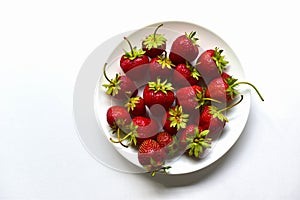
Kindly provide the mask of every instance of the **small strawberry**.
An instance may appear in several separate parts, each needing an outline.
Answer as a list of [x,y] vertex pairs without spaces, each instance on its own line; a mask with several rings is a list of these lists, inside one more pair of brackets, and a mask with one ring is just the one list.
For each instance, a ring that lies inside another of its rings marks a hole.
[[107,110],[106,119],[107,117],[107,121],[110,127],[114,127],[115,125],[119,126],[121,124],[126,125],[131,123],[131,117],[128,111],[124,107],[118,106],[112,106]]
[[148,56],[145,55],[145,51],[144,51],[141,49],[137,50],[137,48],[132,46],[129,40],[125,37],[124,38],[128,43],[130,47],[130,51],[129,52],[125,51],[125,54],[121,57],[120,61],[120,65],[125,74],[131,78],[133,80],[142,80],[144,79],[146,74],[148,74],[144,72],[147,70],[148,66],[149,60]]
[[152,58],[156,57],[160,55],[165,51],[166,47],[166,43],[167,39],[165,38],[163,34],[157,34],[158,29],[163,26],[163,24],[159,24],[154,31],[154,33],[146,37],[142,42],[142,50],[146,52],[145,54],[151,58]]
[[146,139],[148,140],[143,141],[138,150],[138,158],[139,162],[148,172],[152,172],[151,175],[154,176],[156,172],[157,172],[162,170],[166,172],[166,170],[171,167],[163,167],[166,157],[166,153],[163,148],[161,148],[159,144],[155,140],[151,139]]
[[162,148],[164,148],[165,151],[167,155],[166,158],[168,160],[172,159],[177,158],[182,155],[184,151],[182,150],[184,149],[180,148],[179,142],[176,136],[177,135],[173,135],[165,131],[161,131],[163,132],[159,132],[156,137],[156,140]]
[[117,133],[116,134],[118,139],[116,142],[114,139],[110,138],[110,140],[114,143],[121,143],[122,146],[127,147],[122,143],[121,139],[121,135],[126,134],[127,130],[127,128],[126,127],[132,122],[131,117],[128,111],[124,107],[118,106],[111,106],[107,111],[106,117],[108,123],[111,128],[113,134]]
[[116,74],[114,79],[109,79],[106,74],[106,64],[107,66],[106,62],[104,66],[104,72],[103,72],[105,79],[110,83],[106,84],[103,84],[103,87],[107,88],[106,94],[110,95],[115,98],[120,100],[124,100],[130,97],[135,96],[136,96],[138,91],[136,85],[132,82],[130,78],[129,78],[125,75]]
[[[151,112],[153,114],[157,116],[162,116],[169,108],[173,103],[175,98],[174,91],[173,93],[174,88],[173,88],[171,83],[167,82],[167,80],[161,83],[161,79],[159,78],[158,77],[156,82],[148,82],[148,83],[145,87],[143,92],[143,96],[145,104],[147,105]],[[159,106],[153,106],[155,105],[161,105]],[[161,108],[162,105],[164,109]],[[152,109],[150,108],[153,107]]]
[[223,51],[217,47],[214,49],[210,49],[205,51],[199,56],[196,67],[198,71],[199,71],[207,83],[211,82],[209,81],[219,76],[225,70],[227,65],[229,62],[224,59],[225,57],[221,55]]
[[178,64],[175,68],[173,75],[173,83],[177,88],[187,86],[195,85],[197,84],[201,77],[200,73],[197,70],[197,69],[187,62],[184,64]]
[[241,95],[241,97],[239,101],[231,105],[221,109],[219,109],[216,107],[212,105],[210,106],[208,105],[204,106],[203,110],[200,116],[200,120],[199,125],[205,129],[211,130],[210,131],[209,135],[214,138],[215,138],[220,134],[223,129],[225,125],[228,120],[226,116],[222,113],[232,108],[240,103],[243,99],[243,95]]
[[189,120],[189,114],[187,114],[183,113],[182,108],[182,106],[175,105],[177,106],[171,107],[169,109],[162,120],[163,128],[164,130],[173,135],[175,135],[180,129],[184,129],[185,128],[187,123]]
[[197,57],[199,53],[198,46],[196,43],[198,39],[198,38],[195,37],[196,33],[197,32],[193,31],[189,34],[185,33],[185,35],[182,35],[176,38],[172,44],[170,53],[169,57],[172,61],[173,63],[177,65],[181,63],[185,63],[186,61],[190,62],[194,61]]
[[125,103],[125,107],[127,107],[128,111],[131,115],[138,116],[142,116],[146,114],[146,108],[144,103],[144,99],[142,97],[138,96],[134,97],[132,97],[128,99],[129,100]]
[[151,59],[149,66],[149,71],[150,79],[152,80],[156,80],[158,76],[159,77],[164,80],[166,80],[166,79],[170,81],[171,77],[173,73],[173,69],[175,66],[171,61],[165,54],[162,55]]
[[165,131],[161,131],[163,132],[159,132],[156,137],[156,140],[162,148],[164,148],[171,144],[172,144],[173,140],[173,138],[172,134],[169,133]]
[[180,144],[183,149],[184,147],[189,156],[196,158],[200,158],[203,156],[204,152],[207,148],[211,148],[211,145],[212,139],[208,137],[209,130],[206,130],[199,126],[191,124],[184,130],[183,131],[180,136]]
[[224,72],[223,72],[220,77],[213,79],[209,84],[206,91],[206,97],[208,97],[219,100],[219,101],[226,102],[233,100],[235,96],[240,93],[236,90],[236,86],[240,85],[241,84],[246,84],[251,86],[257,93],[262,101],[264,101],[263,97],[254,85],[248,82],[236,82],[239,80],[234,78],[228,74]]

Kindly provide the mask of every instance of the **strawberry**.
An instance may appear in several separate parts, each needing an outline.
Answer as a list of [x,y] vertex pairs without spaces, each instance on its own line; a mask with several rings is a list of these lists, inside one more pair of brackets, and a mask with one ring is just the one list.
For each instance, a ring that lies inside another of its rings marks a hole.
[[163,132],[159,132],[156,137],[156,140],[162,148],[166,147],[171,144],[172,144],[173,140],[172,134],[169,133],[165,131],[161,131]]
[[144,99],[142,97],[138,96],[134,97],[129,98],[125,105],[126,108],[127,106],[128,111],[131,115],[138,116],[142,116],[146,114],[146,108],[144,103]]
[[105,79],[110,83],[106,84],[103,84],[103,87],[107,88],[106,94],[110,95],[115,98],[120,100],[124,100],[130,97],[135,96],[136,96],[138,91],[136,85],[132,82],[130,78],[129,78],[125,75],[116,74],[114,79],[109,79],[106,74],[106,68],[107,64],[105,62],[104,68],[104,72],[103,72]]
[[152,172],[152,176],[154,176],[157,171],[161,170],[161,169],[165,171],[167,169],[171,167],[163,167],[163,165],[165,162],[166,157],[166,153],[163,148],[160,147],[159,143],[152,139],[148,139],[144,141],[143,141],[138,150],[138,160],[141,165],[143,165],[147,171]]
[[198,39],[198,38],[195,37],[196,33],[194,31],[189,34],[185,33],[185,35],[182,35],[176,38],[172,44],[170,53],[169,58],[171,59],[173,63],[177,65],[181,63],[185,63],[186,61],[190,62],[194,61],[197,57],[199,53],[198,46],[196,43]]
[[162,120],[163,128],[164,130],[173,135],[175,135],[180,129],[184,129],[189,119],[189,115],[184,113],[183,114],[182,107],[177,105],[173,107],[170,107],[169,109]]
[[221,109],[219,109],[216,107],[212,105],[209,106],[209,105],[204,106],[203,110],[200,116],[200,118],[199,125],[205,129],[211,130],[210,131],[209,135],[214,138],[216,138],[223,129],[225,125],[228,120],[226,116],[222,113],[224,112],[239,104],[243,99],[243,95],[241,95],[241,97],[239,101],[231,105]]
[[[171,83],[167,82],[167,80],[161,83],[161,79],[159,78],[158,77],[156,82],[148,82],[143,91],[143,96],[145,104],[147,105],[153,115],[158,116],[163,116],[163,115],[169,108],[173,103],[175,98],[174,91],[173,93],[174,88],[173,88]],[[161,105],[159,106],[153,106],[155,105]],[[162,105],[164,109],[161,108]]]
[[207,83],[208,83],[213,79],[219,76],[226,68],[227,63],[228,65],[228,61],[224,60],[225,57],[221,55],[223,51],[217,47],[214,49],[210,49],[203,52],[198,58],[196,67],[197,69],[201,74]]
[[201,77],[201,76],[197,70],[197,69],[187,62],[184,64],[178,64],[175,68],[175,70],[173,74],[173,81],[172,81],[176,88],[181,87],[187,86],[196,85]]
[[176,93],[176,104],[182,106],[184,112],[189,114],[190,118],[190,120],[199,120],[200,113],[203,106],[211,102],[211,101],[215,102],[220,103],[219,101],[209,98],[205,97],[205,93],[202,87],[197,85],[193,85],[193,86],[184,87],[177,90]]
[[145,54],[151,58],[152,58],[156,57],[160,55],[165,51],[166,47],[166,43],[167,39],[161,34],[157,34],[158,29],[163,26],[163,24],[159,24],[154,31],[154,33],[146,37],[142,42],[142,48],[144,52],[145,50]]
[[125,140],[129,140],[126,146],[131,146],[131,145],[135,146],[139,146],[144,140],[149,139],[154,139],[159,129],[159,125],[158,124],[155,120],[148,117],[141,116],[137,116],[133,118],[132,117],[132,122],[125,128],[127,128],[126,133],[127,133],[123,138],[119,140],[119,142],[123,142]]
[[204,152],[207,148],[211,148],[211,144],[212,140],[211,138],[207,137],[209,130],[206,130],[199,126],[192,124],[188,126],[187,126],[185,130],[183,130],[180,136],[180,146],[185,149],[189,156],[196,158],[200,158],[203,156]]
[[130,123],[131,121],[131,117],[128,111],[124,107],[118,106],[112,106],[107,110],[106,119],[107,117],[107,121],[110,127],[114,127],[115,125],[120,126],[118,125],[123,124],[125,125]]
[[133,48],[129,40],[125,37],[124,38],[128,43],[130,47],[130,51],[128,52],[125,51],[125,52],[124,56],[123,54],[120,60],[120,65],[125,74],[131,78],[133,80],[142,80],[144,79],[146,74],[145,71],[148,67],[149,60],[148,56],[145,55],[145,51],[144,51],[141,49],[137,50],[137,48],[135,47]]
[[168,160],[176,158],[182,155],[184,151],[180,147],[178,142],[179,142],[176,136],[177,135],[173,135],[165,131],[161,131],[163,132],[159,132],[156,137],[156,140],[162,148],[164,148],[165,151],[167,155],[166,158]]
[[156,80],[158,76],[159,77],[164,80],[166,80],[166,79],[170,81],[173,71],[173,69],[175,66],[171,61],[165,54],[162,55],[151,59],[149,67],[149,71],[150,79],[152,80]]
[[128,146],[123,145],[122,141],[121,140],[121,134],[126,134],[127,130],[127,126],[131,123],[132,123],[131,117],[128,111],[124,107],[118,106],[111,106],[107,111],[106,117],[108,123],[111,128],[113,134],[117,133],[116,134],[118,139],[117,141],[111,138],[110,137],[111,142],[116,143],[121,143],[122,146],[126,147]]
[[206,96],[224,102],[228,102],[234,99],[235,96],[240,93],[236,90],[236,86],[241,84],[245,84],[249,85],[253,88],[254,88],[257,93],[261,99],[263,101],[264,101],[263,97],[254,85],[248,82],[237,82],[238,79],[236,79],[224,72],[223,72],[220,77],[214,79],[210,82],[206,91]]

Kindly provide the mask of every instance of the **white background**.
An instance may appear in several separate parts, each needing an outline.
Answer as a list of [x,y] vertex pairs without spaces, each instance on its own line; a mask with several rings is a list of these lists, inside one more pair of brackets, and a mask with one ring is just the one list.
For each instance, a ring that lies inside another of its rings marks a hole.
[[[50,200],[70,199],[74,200],[89,199],[239,199],[300,199],[300,170],[299,101],[300,96],[298,71],[299,65],[299,11],[297,1],[188,1],[117,1],[111,0],[106,2],[96,1],[12,1],[0,2],[0,199],[27,199]],[[127,174],[118,172],[104,166],[92,158],[83,147],[77,135],[72,114],[73,88],[81,66],[90,53],[103,42],[116,34],[137,29],[156,22],[176,20],[191,22],[208,28],[223,38],[232,48],[239,58],[246,73],[247,79],[258,87],[265,98],[265,102],[261,102],[256,94],[252,93],[251,109],[248,122],[239,140],[229,153],[211,167],[189,175],[171,177]]]

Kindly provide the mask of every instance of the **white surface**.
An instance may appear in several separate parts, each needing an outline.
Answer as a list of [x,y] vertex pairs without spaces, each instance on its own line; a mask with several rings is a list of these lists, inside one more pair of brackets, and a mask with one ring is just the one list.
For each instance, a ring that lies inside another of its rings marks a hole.
[[[194,197],[216,199],[300,199],[300,158],[298,106],[300,95],[298,85],[298,52],[300,44],[298,22],[299,17],[297,1],[262,1],[236,2],[231,1],[193,2],[190,13],[182,9],[182,1],[171,3],[153,0],[151,4],[131,3],[110,1],[106,3],[87,1],[78,2],[70,1],[51,1],[42,3],[38,1],[9,1],[0,3],[0,89],[1,93],[0,116],[0,199],[141,199],[186,199]],[[225,157],[211,167],[191,175],[166,177],[160,176],[152,178],[147,175],[135,175],[116,172],[100,164],[90,156],[83,147],[75,131],[72,114],[72,98],[75,80],[81,66],[87,57],[99,44],[117,33],[139,28],[155,21],[182,20],[198,24],[208,28],[218,34],[233,48],[240,60],[249,80],[259,88],[266,101],[262,103],[256,95],[252,92],[250,116],[245,130],[236,144]],[[146,12],[147,8],[152,5],[156,8],[159,3],[167,11]]]
[[[83,128],[78,131],[83,143],[91,154],[103,163],[106,163],[115,169],[123,171],[138,172],[145,172],[145,168],[139,163],[136,149],[132,148],[125,148],[119,144],[112,144],[109,140],[112,136],[111,129],[108,125],[106,119],[107,108],[119,102],[114,101],[110,96],[105,94],[105,90],[102,85],[108,83],[104,77],[102,63],[108,63],[106,70],[107,77],[114,77],[116,73],[123,73],[119,65],[121,57],[124,53],[123,49],[127,49],[124,45],[124,41],[121,34],[106,41],[94,50],[83,65],[78,77],[83,81],[77,81],[74,93],[75,102],[74,105],[76,125]],[[244,96],[243,101],[235,108],[231,109],[227,116],[231,120],[226,125],[225,129],[222,137],[212,143],[212,147],[206,153],[205,158],[198,162],[196,162],[184,155],[177,159],[170,161],[166,161],[165,166],[172,166],[168,171],[169,174],[184,174],[196,171],[204,168],[210,165],[224,155],[232,146],[237,141],[243,130],[247,121],[251,103],[250,98],[250,90],[239,90]],[[163,23],[163,27],[160,28],[159,33],[164,35],[168,40],[166,48],[168,53],[170,49],[170,45],[177,37],[186,32],[197,31],[197,36],[202,39],[198,43],[200,46],[200,55],[204,51],[215,47],[216,46],[224,50],[224,54],[230,63],[226,72],[241,80],[245,80],[245,76],[239,60],[229,45],[218,36],[207,29],[198,25],[185,22],[173,21],[165,21],[150,25],[134,31],[130,34],[124,33],[133,46],[140,46],[143,38],[151,33],[159,24]],[[112,149],[108,145],[113,146],[125,159],[120,158],[124,163],[128,161],[142,170],[138,170],[130,165],[129,169],[115,157],[119,158]],[[93,131],[91,128],[91,122],[96,120],[91,118],[95,115],[98,125]],[[86,93],[95,87],[95,95]],[[147,80],[143,80],[138,87],[147,84]],[[103,135],[107,137],[105,144],[103,140]],[[91,112],[90,107],[94,107],[95,112]],[[93,116],[87,120],[88,114]],[[95,104],[90,104],[92,98]],[[111,156],[103,157],[103,154]],[[110,56],[105,55],[111,52]],[[86,118],[79,118],[84,115]],[[197,63],[194,60],[193,64]]]

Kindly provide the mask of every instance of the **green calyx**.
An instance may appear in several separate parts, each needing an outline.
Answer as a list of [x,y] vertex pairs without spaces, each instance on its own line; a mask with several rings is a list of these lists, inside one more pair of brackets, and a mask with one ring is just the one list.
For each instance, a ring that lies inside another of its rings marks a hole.
[[197,43],[197,41],[200,39],[194,36],[196,36],[196,31],[193,31],[188,34],[185,32],[185,36],[194,44],[192,45],[198,46]]
[[215,62],[217,67],[220,74],[222,74],[222,73],[226,68],[226,66],[229,62],[223,59],[226,57],[221,55],[223,51],[224,50],[222,50],[217,47],[215,47],[214,52],[214,54],[212,58]]
[[109,79],[106,74],[106,69],[107,63],[105,63],[103,72],[105,79],[110,83],[101,85],[106,88],[107,88],[106,94],[114,96],[118,94],[118,92],[121,90],[120,83],[121,85],[120,74],[116,74],[114,79]]
[[137,47],[132,47],[132,46],[129,40],[125,37],[124,36],[124,41],[125,39],[128,43],[130,48],[130,51],[125,51],[124,49],[125,54],[125,58],[132,60],[136,59],[137,58],[142,57],[146,52],[141,49],[137,49]]
[[155,93],[160,92],[164,92],[162,93],[167,94],[167,91],[171,91],[175,89],[173,88],[171,83],[167,82],[167,80],[165,80],[165,81],[161,83],[160,77],[159,79],[158,77],[156,82],[148,82],[149,90],[154,90]]
[[205,97],[205,93],[204,91],[202,92],[198,90],[196,90],[196,94],[195,99],[197,102],[197,107],[196,105],[195,109],[199,109],[203,106],[208,102],[210,101],[218,103],[222,103],[220,101],[210,98]]
[[230,77],[225,79],[224,81],[228,84],[228,88],[226,89],[226,93],[229,97],[230,96],[231,99],[234,99],[235,95],[238,95],[239,93],[235,88],[236,85],[234,84],[236,84],[238,79],[236,79],[231,76]]
[[190,71],[190,76],[191,76],[197,80],[200,80],[198,79],[202,76],[201,75],[196,68],[187,62],[186,61],[186,66]]
[[167,40],[164,36],[163,34],[157,34],[157,30],[162,26],[164,25],[162,24],[161,24],[155,29],[154,33],[145,38],[144,42],[143,40],[143,46],[144,44],[149,51],[152,48],[157,48],[163,45]]
[[136,106],[136,104],[138,104],[141,98],[140,96],[138,96],[134,97],[128,98],[130,99],[126,102],[125,107],[127,107],[128,111],[133,111]]
[[193,156],[197,158],[203,153],[205,149],[210,148],[211,148],[211,144],[212,140],[211,138],[207,138],[207,136],[209,132],[209,130],[205,130],[201,132],[199,131],[198,127],[195,127],[194,131],[194,135],[188,135],[186,139],[186,142],[189,144],[186,146],[186,150],[188,151],[189,156]]
[[169,113],[170,117],[168,119],[171,121],[170,126],[170,127],[174,127],[178,130],[182,128],[186,128],[186,123],[188,122],[189,118],[189,114],[187,114],[183,113],[182,108],[182,106],[178,106],[178,105],[173,108],[171,108],[169,109]]
[[156,61],[159,65],[160,64],[162,69],[166,68],[171,69],[174,67],[176,66],[172,63],[172,62],[167,56],[163,55],[162,56],[158,56],[159,59]]

